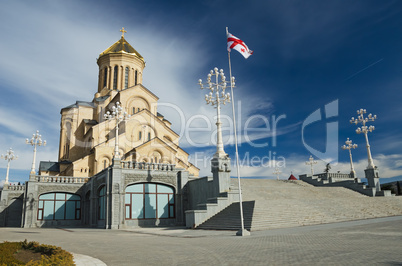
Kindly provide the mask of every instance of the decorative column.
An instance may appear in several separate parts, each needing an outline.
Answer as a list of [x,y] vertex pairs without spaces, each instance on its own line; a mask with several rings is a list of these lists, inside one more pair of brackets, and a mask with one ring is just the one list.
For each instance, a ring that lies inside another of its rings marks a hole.
[[376,192],[380,192],[381,190],[379,179],[379,173],[377,167],[374,165],[371,153],[370,146],[368,138],[368,132],[371,132],[375,130],[375,127],[371,125],[367,127],[366,123],[370,121],[372,122],[376,120],[377,116],[370,113],[367,117],[363,117],[366,112],[366,109],[361,109],[357,111],[358,116],[356,120],[353,116],[349,122],[356,125],[360,123],[363,125],[355,130],[357,134],[363,133],[365,137],[368,159],[368,165],[365,171],[365,176],[368,182],[369,187],[376,188]]
[[[216,108],[217,112],[217,123],[216,121],[217,129],[217,150],[215,154],[214,153],[214,158],[226,158],[227,156],[224,150],[222,138],[221,122],[220,117],[220,112],[221,104],[225,104],[230,101],[230,94],[228,93],[224,94],[227,87],[226,77],[225,77],[222,68],[219,72],[215,66],[214,70],[211,70],[207,77],[207,81],[205,85],[207,85],[207,89],[210,90],[209,94],[205,95],[206,104],[210,104]],[[205,89],[200,78],[199,83],[201,89]],[[215,83],[211,80],[212,76],[215,76]]]
[[125,121],[129,119],[130,117],[123,109],[121,106],[120,102],[116,102],[116,106],[112,106],[112,112],[108,111],[104,115],[105,119],[110,121],[114,120],[116,124],[115,131],[115,146],[114,155],[113,159],[121,159],[121,155],[119,153],[119,124],[121,121]]
[[280,171],[278,167],[276,167],[274,172],[272,173],[277,176],[277,180],[279,180],[279,175],[283,172]]
[[[211,163],[211,171],[213,175],[214,184],[212,189],[214,189],[213,194],[217,196],[221,193],[229,191],[230,181],[230,160],[229,156],[225,153],[224,148],[222,137],[221,123],[220,116],[220,112],[221,104],[225,104],[230,101],[230,94],[225,92],[227,85],[226,78],[224,74],[222,68],[219,72],[216,66],[207,76],[206,88],[210,90],[209,94],[205,95],[205,100],[207,104],[211,104],[217,111],[217,147],[216,152],[213,156]],[[201,89],[204,89],[204,84],[203,86],[202,81],[200,78],[199,83]]]
[[32,163],[30,175],[35,175],[35,170],[36,154],[37,146],[46,146],[46,140],[42,141],[41,137],[43,137],[39,134],[39,130],[37,130],[36,133],[34,133],[31,139],[32,140],[26,139],[26,144],[33,146],[34,146],[33,162]]
[[18,159],[18,156],[14,155],[14,152],[11,147],[6,153],[5,155],[1,155],[1,159],[3,159],[7,160],[7,168],[6,177],[4,185],[8,185],[9,183],[9,173],[10,163],[13,159],[14,160]]
[[314,161],[314,159],[311,154],[308,162],[307,160],[305,163],[306,165],[310,165],[311,169],[311,175],[314,176],[314,172],[313,165],[318,163],[316,162],[318,161]]
[[366,109],[359,109],[361,110],[357,110],[358,118],[356,119],[353,117],[351,118],[350,123],[358,124],[361,123],[363,127],[359,127],[355,130],[357,134],[363,133],[365,135],[366,145],[368,157],[368,165],[367,169],[373,169],[375,168],[372,157],[370,149],[370,147],[368,139],[368,132],[370,132],[374,131],[375,127],[371,125],[366,127],[366,123],[370,121],[374,121],[377,117],[375,114],[374,116],[370,113],[365,119],[364,114],[366,113]]
[[[220,112],[221,104],[225,105],[226,103],[230,102],[230,94],[225,92],[227,85],[226,78],[222,69],[218,71],[218,68],[215,67],[207,76],[206,88],[210,90],[209,94],[205,95],[206,104],[210,104],[217,109],[217,149],[211,161],[211,168],[213,175],[213,185],[214,189],[213,193],[217,198],[221,193],[229,191],[230,183],[230,157],[225,153],[223,144],[221,127]],[[250,233],[246,230],[244,228],[243,209],[241,193],[241,188],[239,185],[239,200],[241,224],[241,229],[235,235],[249,235]],[[199,83],[201,89],[205,89],[200,78]],[[230,85],[234,87],[234,77],[231,81]],[[212,80],[215,75],[215,81]]]
[[344,150],[349,150],[350,160],[351,167],[351,171],[350,173],[351,177],[355,178],[355,182],[356,180],[357,182],[356,173],[354,169],[352,157],[351,149],[354,149],[358,147],[358,145],[356,144],[352,144],[352,139],[351,141],[348,137],[347,140],[345,142],[346,145],[343,145],[341,148]]

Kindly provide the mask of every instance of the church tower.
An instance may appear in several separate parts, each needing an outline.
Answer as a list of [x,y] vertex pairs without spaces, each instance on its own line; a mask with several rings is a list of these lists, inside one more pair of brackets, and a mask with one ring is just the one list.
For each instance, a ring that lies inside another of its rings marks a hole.
[[110,90],[121,91],[128,88],[142,83],[142,74],[145,67],[145,62],[143,57],[125,40],[124,35],[126,31],[122,27],[122,35],[120,40],[116,42],[103,52],[100,55],[97,61],[99,68],[99,73],[98,90],[99,96],[105,96]]

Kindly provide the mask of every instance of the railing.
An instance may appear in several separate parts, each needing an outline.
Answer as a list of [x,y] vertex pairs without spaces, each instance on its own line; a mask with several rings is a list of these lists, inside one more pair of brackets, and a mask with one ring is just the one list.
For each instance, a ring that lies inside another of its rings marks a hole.
[[6,190],[21,191],[25,191],[25,185],[4,185],[4,189]]
[[80,177],[62,176],[43,176],[37,175],[36,174],[35,179],[37,182],[48,183],[85,183],[90,179],[87,177]]
[[130,161],[122,161],[121,164],[122,168],[125,169],[132,169],[149,170],[153,170],[170,171],[174,171],[175,169],[175,165],[173,164],[153,163],[140,162]]
[[325,179],[325,180],[330,178],[341,179],[349,179],[353,178],[350,174],[334,173],[321,173],[316,175],[318,178]]

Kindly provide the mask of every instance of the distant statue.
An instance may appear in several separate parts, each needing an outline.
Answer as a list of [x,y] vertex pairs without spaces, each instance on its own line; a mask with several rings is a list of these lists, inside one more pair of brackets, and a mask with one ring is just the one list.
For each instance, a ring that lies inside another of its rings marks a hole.
[[331,168],[330,163],[328,163],[327,162],[326,167],[324,171],[325,173],[329,173],[329,171]]

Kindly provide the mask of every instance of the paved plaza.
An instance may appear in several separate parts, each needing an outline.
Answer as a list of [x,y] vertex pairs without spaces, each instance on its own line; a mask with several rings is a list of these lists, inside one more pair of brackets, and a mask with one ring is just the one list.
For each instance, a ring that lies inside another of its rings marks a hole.
[[[17,241],[26,239],[59,246],[68,251],[98,259],[109,265],[263,265],[402,265],[402,216],[391,217],[327,224],[252,232],[252,236],[242,237],[236,237],[234,231],[222,231],[190,230],[182,228],[142,228],[130,230],[108,230],[81,228],[58,228],[46,229],[0,228],[0,241]],[[84,265],[96,265],[88,263]]]

